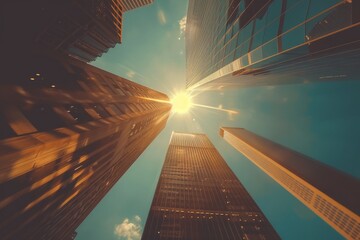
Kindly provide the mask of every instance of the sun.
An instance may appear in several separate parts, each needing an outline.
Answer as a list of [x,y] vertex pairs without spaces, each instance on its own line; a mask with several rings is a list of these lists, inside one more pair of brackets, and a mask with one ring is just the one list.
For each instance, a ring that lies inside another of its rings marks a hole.
[[185,92],[181,92],[176,94],[171,98],[172,108],[172,110],[176,113],[184,114],[185,113],[189,112],[189,111],[192,106],[191,96],[187,93]]

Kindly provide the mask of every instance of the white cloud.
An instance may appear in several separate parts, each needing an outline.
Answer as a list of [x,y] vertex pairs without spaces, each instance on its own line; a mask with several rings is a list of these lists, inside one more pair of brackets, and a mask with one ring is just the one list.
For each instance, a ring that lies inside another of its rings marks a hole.
[[161,25],[167,24],[165,23],[167,22],[165,14],[163,10],[159,9],[157,14],[158,18],[159,21]]
[[130,70],[125,74],[130,78],[134,77],[136,73],[134,71]]
[[140,223],[141,221],[141,220],[140,216],[137,215],[134,217],[135,221]]
[[183,34],[185,32],[186,28],[187,16],[185,16],[179,21],[180,33],[181,34]]
[[114,234],[120,238],[120,239],[133,240],[140,240],[142,232],[141,234],[141,230],[142,231],[140,224],[141,223],[141,219],[139,216],[135,216],[132,223],[128,218],[125,218],[122,223],[115,225]]

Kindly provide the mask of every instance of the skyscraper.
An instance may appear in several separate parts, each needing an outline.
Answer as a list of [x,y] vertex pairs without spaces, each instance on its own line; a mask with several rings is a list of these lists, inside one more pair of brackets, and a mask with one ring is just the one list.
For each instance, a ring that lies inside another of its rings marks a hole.
[[1,4],[1,9],[2,25],[0,29],[1,35],[0,43],[4,50],[17,51],[21,52],[22,48],[27,48],[35,44],[56,52],[79,59],[86,62],[92,61],[122,41],[122,30],[123,12],[151,3],[149,0],[128,0],[124,1],[120,0],[70,0],[53,2],[42,0],[35,0],[33,1],[7,1]]
[[23,52],[16,62],[8,62],[2,73],[2,83],[0,91],[0,239],[33,240],[57,240],[71,239],[78,226],[133,163],[165,126],[171,108],[170,104],[152,101],[145,98],[168,100],[166,95],[74,59],[35,50],[32,52]]
[[167,239],[198,240],[262,239],[280,239],[264,215],[207,137],[203,134],[173,133],[170,142],[166,157],[142,237],[143,240],[163,240]]
[[324,164],[255,134],[242,128],[229,128],[225,127],[220,129],[220,135],[235,148],[287,190],[331,226],[347,239],[359,239],[360,235],[360,204],[360,181],[333,168]]
[[305,83],[313,81],[321,81],[355,79],[360,75],[359,66],[360,6],[359,1],[344,0],[326,1],[294,0],[228,0],[224,1],[212,0],[206,0],[206,8],[204,0],[190,0],[187,17],[186,32],[186,40],[187,88],[194,88],[203,87],[209,89],[238,86],[243,87],[247,86],[268,85],[291,83]]

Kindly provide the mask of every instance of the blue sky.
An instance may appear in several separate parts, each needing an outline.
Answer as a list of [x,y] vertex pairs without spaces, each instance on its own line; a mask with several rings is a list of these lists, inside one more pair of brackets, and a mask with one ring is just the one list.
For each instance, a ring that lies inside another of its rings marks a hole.
[[[359,123],[360,119],[360,81],[355,81],[300,84],[236,89],[201,93],[193,100],[197,103],[237,110],[239,114],[231,116],[225,113],[207,109],[193,108],[190,114],[172,116],[166,127],[81,225],[78,229],[78,240],[114,240],[119,239],[138,240],[146,220],[172,131],[193,132],[202,132],[206,133],[255,200],[283,239],[342,239],[342,237],[286,191],[218,136],[220,126],[244,127],[252,131],[337,168],[359,178],[360,174],[360,152],[358,152],[360,131]],[[184,90],[185,84],[185,50],[184,35],[181,31],[179,22],[187,13],[187,0],[156,0],[154,4],[124,14],[123,27],[123,43],[110,50],[93,64],[98,67],[170,95],[176,91]]]

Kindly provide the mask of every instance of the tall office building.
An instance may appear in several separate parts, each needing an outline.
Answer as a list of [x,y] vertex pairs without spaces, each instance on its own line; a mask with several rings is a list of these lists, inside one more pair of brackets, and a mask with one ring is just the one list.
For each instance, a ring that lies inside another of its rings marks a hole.
[[27,48],[35,44],[45,47],[50,50],[70,56],[86,62],[92,61],[122,41],[122,30],[123,12],[136,8],[149,3],[149,0],[124,0],[69,0],[59,1],[35,0],[33,1],[7,1],[1,4],[1,10],[0,10],[2,22],[0,28],[0,45],[6,50],[21,52],[22,48]]
[[128,11],[133,9],[136,8],[140,7],[153,3],[153,0],[122,0],[122,3],[124,11]]
[[246,190],[239,181],[205,134],[173,133],[160,177],[142,238],[144,240],[172,240],[176,239],[183,240],[224,240],[255,239],[280,239],[264,215]]
[[165,126],[171,108],[170,104],[149,100],[145,98],[168,100],[166,95],[135,83],[77,60],[35,50],[30,53],[23,52],[19,58],[13,58],[14,62],[6,62],[2,71],[2,83],[0,91],[0,235],[2,240],[61,240],[74,238],[74,231],[111,188],[140,155]]
[[255,134],[242,128],[229,128],[225,127],[220,129],[220,135],[235,148],[247,157],[251,161],[320,217],[347,239],[353,239],[355,240],[360,238],[360,181],[333,168],[324,164]]
[[226,0],[222,1],[214,0],[190,0],[187,16],[186,39],[187,88],[196,88],[218,89],[223,87],[269,85],[291,83],[305,83],[313,81],[319,81],[357,79],[360,73],[360,42],[360,1],[343,0],[325,1],[297,0]]

